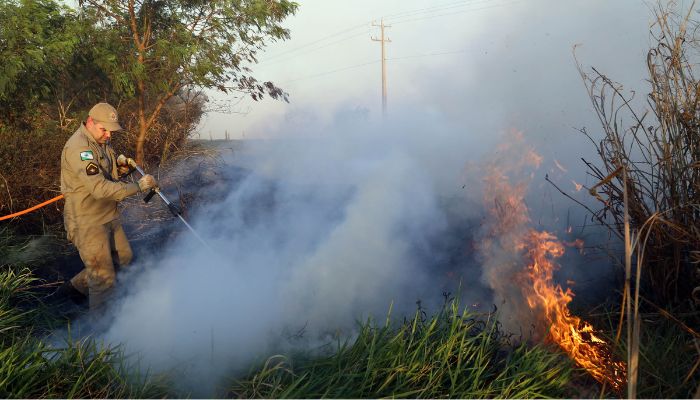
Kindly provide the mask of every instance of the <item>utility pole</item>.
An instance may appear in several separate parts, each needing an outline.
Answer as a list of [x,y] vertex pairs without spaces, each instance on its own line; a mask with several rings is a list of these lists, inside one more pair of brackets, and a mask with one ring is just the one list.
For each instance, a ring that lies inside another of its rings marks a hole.
[[381,42],[382,80],[382,108],[383,116],[386,117],[387,113],[387,88],[386,65],[386,54],[385,43],[391,42],[390,38],[385,38],[385,28],[392,27],[389,25],[385,25],[382,17],[380,25],[373,22],[371,26],[376,26],[380,27],[381,37],[379,39],[372,37],[371,40]]

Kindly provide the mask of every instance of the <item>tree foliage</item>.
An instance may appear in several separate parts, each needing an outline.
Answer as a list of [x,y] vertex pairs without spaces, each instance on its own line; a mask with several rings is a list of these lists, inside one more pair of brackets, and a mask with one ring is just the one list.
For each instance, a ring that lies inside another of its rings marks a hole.
[[2,120],[6,123],[26,124],[41,102],[50,98],[55,80],[66,70],[79,41],[79,25],[76,17],[69,9],[50,0],[23,0],[19,2],[8,0],[0,0],[0,78],[0,109],[2,113]]
[[286,94],[271,82],[258,82],[247,65],[257,62],[255,54],[270,41],[289,38],[289,31],[281,26],[282,21],[296,10],[297,4],[287,0],[87,0],[81,5],[84,12],[94,14],[100,25],[108,28],[113,48],[104,47],[105,51],[97,63],[110,75],[116,91],[124,98],[135,97],[138,102],[138,138],[136,142],[136,161],[144,160],[143,146],[147,136],[167,102],[184,88],[210,88],[224,92],[237,91],[249,95],[256,101],[265,95],[286,100]]

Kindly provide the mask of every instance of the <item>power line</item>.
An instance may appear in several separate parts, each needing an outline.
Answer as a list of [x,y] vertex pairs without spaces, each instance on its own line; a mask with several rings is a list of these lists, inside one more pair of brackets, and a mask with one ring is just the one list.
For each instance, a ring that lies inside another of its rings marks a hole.
[[280,84],[290,83],[293,82],[314,78],[339,72],[357,68],[381,62],[381,60],[375,60],[371,61],[342,68],[311,75],[305,76],[282,82]]
[[339,36],[345,33],[349,33],[362,27],[368,27],[371,21],[367,21],[367,22],[353,26],[329,35],[297,47],[292,49],[286,50],[280,53],[275,54],[270,56],[261,62],[262,63],[267,62],[272,59],[278,58],[284,55],[306,49],[308,47],[334,37]]
[[457,2],[446,3],[425,8],[413,10],[386,15],[384,19],[390,20],[409,17],[415,15],[426,14],[438,12],[443,11],[449,9],[458,8],[477,3],[487,2],[492,0],[462,0]]
[[392,61],[423,57],[430,56],[448,55],[465,53],[468,51],[464,50],[463,50],[458,51],[442,52],[433,53],[419,54],[415,55],[391,58],[386,59]]
[[[420,17],[396,21],[392,24],[399,24],[466,13],[467,12],[477,11],[501,7],[523,2],[525,0],[513,0],[482,7],[474,8],[443,14],[433,14],[436,12],[440,12],[450,9],[466,6],[473,6],[478,4],[491,3],[495,0],[464,0],[456,2],[392,14],[389,17],[400,18],[397,16],[409,17],[419,15],[425,15]],[[277,54],[271,58],[278,58],[286,54],[290,55],[281,59],[273,60],[268,63],[269,59],[265,60],[260,63],[274,64],[281,62],[322,49],[371,32],[370,30],[363,31],[316,47],[307,48],[313,45],[337,36],[354,31],[361,27],[367,26],[368,23],[363,23],[337,32],[317,40],[287,51]],[[320,73],[293,79],[282,83],[289,83],[323,76],[381,62],[381,60],[376,60]],[[388,58],[385,60],[398,60],[428,56],[439,55],[458,54],[466,51],[458,51],[454,52],[432,53],[394,58]],[[302,50],[306,50],[298,54],[291,54]]]
[[316,51],[348,40],[362,35],[368,34],[372,31],[368,29],[368,30],[357,33],[338,40],[315,47],[306,50],[301,53],[290,55],[287,57],[270,61],[265,60],[258,64],[259,65],[263,64],[267,65],[271,65],[292,59],[302,55],[308,54]]
[[[280,85],[297,81],[310,79],[327,75],[348,70],[354,69],[374,64],[380,63],[381,59],[376,60],[353,65],[346,67],[318,73],[301,77],[286,81],[281,82]],[[387,58],[387,60],[400,60],[430,56],[448,55],[465,53],[467,50],[462,50],[458,51],[443,52],[431,53],[426,53],[393,58]]]
[[[306,54],[361,35],[370,32],[369,30],[343,38],[343,39],[308,49],[309,47],[327,40],[356,30],[363,27],[368,27],[372,21],[368,21],[360,24],[355,25],[291,49],[286,50],[272,55],[257,64],[268,64],[274,62],[283,61],[297,56],[297,54],[291,55],[299,51],[307,50],[300,54]],[[428,15],[433,13],[480,3],[492,2],[494,0],[462,0],[457,2],[446,3],[425,8],[410,10],[387,15],[384,19],[389,19],[393,18],[398,19],[424,14]],[[407,21],[401,21],[398,23],[409,22]],[[283,59],[277,61],[281,56]],[[289,55],[289,57],[283,57]]]
[[441,17],[451,16],[461,14],[468,12],[478,11],[496,8],[502,7],[507,5],[511,5],[523,2],[525,0],[513,0],[515,1],[510,1],[496,4],[489,6],[482,7],[478,8],[472,8],[465,10],[444,14],[430,15],[423,17],[393,22],[393,24],[400,24],[404,23],[424,20]]

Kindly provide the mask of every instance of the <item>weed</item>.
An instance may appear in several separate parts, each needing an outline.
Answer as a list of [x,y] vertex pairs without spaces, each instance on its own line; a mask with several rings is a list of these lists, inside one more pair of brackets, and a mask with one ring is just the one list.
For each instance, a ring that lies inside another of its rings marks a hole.
[[531,346],[525,343],[513,344],[511,338],[503,334],[492,314],[481,319],[465,310],[460,312],[458,302],[452,302],[439,313],[427,319],[419,309],[413,318],[405,321],[396,328],[387,323],[381,327],[369,320],[359,326],[359,334],[352,344],[344,342],[329,356],[307,357],[302,354],[292,357],[278,355],[270,358],[258,370],[233,384],[230,395],[240,397],[291,398],[376,398],[380,397],[439,398],[446,397],[469,398],[507,398],[560,397],[569,395],[569,381],[573,369],[571,362],[560,354],[551,352],[541,346]]

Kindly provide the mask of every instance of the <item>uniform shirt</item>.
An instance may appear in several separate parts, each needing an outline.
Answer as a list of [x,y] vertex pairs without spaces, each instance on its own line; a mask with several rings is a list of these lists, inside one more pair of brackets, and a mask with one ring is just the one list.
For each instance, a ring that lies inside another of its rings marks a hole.
[[126,197],[134,194],[139,191],[138,183],[131,183],[119,182],[118,177],[115,153],[111,146],[98,144],[82,123],[80,128],[71,136],[64,146],[61,157],[61,190],[65,197],[64,214],[65,229],[70,233],[75,228],[105,224],[118,218],[117,203]]

